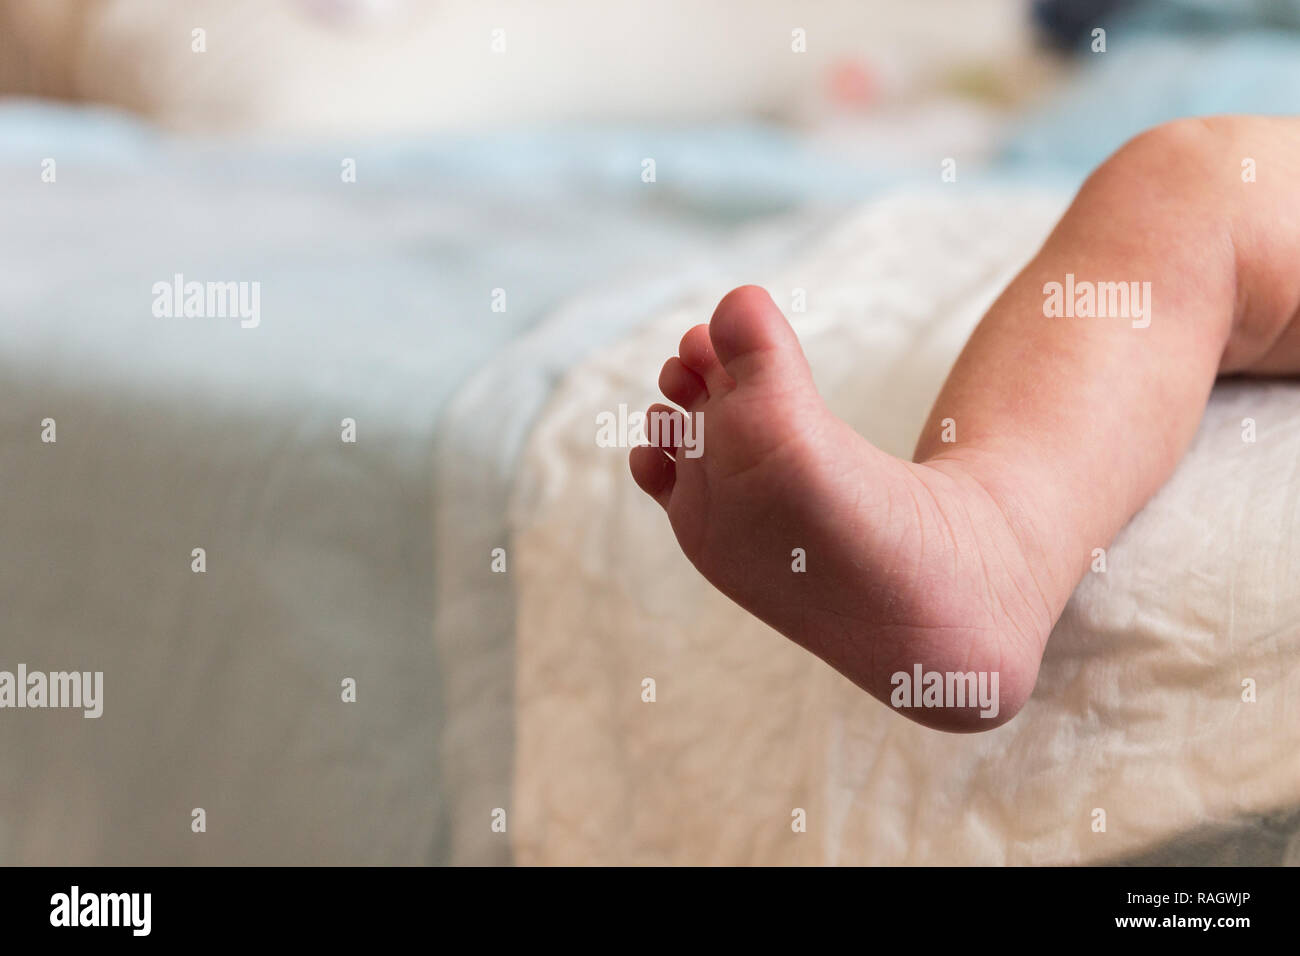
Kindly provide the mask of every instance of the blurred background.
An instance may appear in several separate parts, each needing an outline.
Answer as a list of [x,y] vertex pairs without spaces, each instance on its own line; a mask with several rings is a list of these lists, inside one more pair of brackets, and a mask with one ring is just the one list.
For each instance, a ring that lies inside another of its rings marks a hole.
[[[119,106],[175,130],[212,135],[236,133],[360,133],[549,125],[567,120],[692,121],[765,117],[798,124],[814,124],[836,111],[863,112],[909,101],[922,106],[946,93],[993,101],[1024,98],[1042,63],[1032,53],[1030,17],[1022,4],[1001,0],[862,4],[719,0],[703,5],[559,0],[543,4],[430,2],[426,0],[286,0],[272,3],[141,0],[10,0],[6,5],[5,89],[12,92]],[[206,33],[207,53],[195,57],[191,35],[196,28]],[[1078,26],[1066,14],[1056,24],[1064,42]],[[792,43],[795,29],[812,39]]]
[[[105,671],[104,717],[24,711],[0,718],[0,863],[507,863],[519,847],[490,822],[517,797],[519,578],[489,570],[490,553],[511,551],[520,453],[565,373],[694,293],[713,298],[797,254],[862,205],[911,188],[1046,190],[1063,197],[1128,136],[1170,117],[1221,112],[1293,112],[1300,96],[1300,4],[1281,0],[622,0],[0,0],[0,472],[4,473],[0,666]],[[150,289],[175,277],[260,284],[261,316],[255,329],[221,317],[159,319]],[[758,859],[742,835],[711,860]],[[58,421],[57,445],[40,441],[43,419]],[[190,828],[197,807],[207,810],[207,832]],[[638,859],[682,859],[660,846]],[[195,573],[190,555],[202,546],[208,567]]]

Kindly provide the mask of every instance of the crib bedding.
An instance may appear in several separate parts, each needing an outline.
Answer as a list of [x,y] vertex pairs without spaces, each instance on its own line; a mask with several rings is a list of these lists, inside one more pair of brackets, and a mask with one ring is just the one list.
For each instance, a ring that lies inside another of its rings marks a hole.
[[[1296,563],[1300,389],[1292,383],[1222,383],[1216,388],[1194,445],[1172,479],[1107,550],[1105,568],[1082,581],[1051,638],[1034,696],[1015,721],[977,736],[944,735],[904,720],[713,591],[682,558],[660,511],[629,481],[624,452],[594,442],[596,416],[621,404],[640,409],[653,400],[658,367],[683,330],[707,315],[714,294],[672,308],[566,375],[529,438],[512,509],[517,616],[516,769],[511,840],[520,862],[986,864],[1295,862],[1300,851],[1300,595]],[[759,277],[788,310],[802,289],[807,311],[791,311],[820,388],[834,410],[882,448],[906,457],[950,364],[981,313],[1037,246],[1065,205],[1066,194],[1016,191],[906,193],[866,207],[805,254]],[[806,834],[790,827],[796,810],[806,813]],[[655,702],[642,699],[645,679],[655,681]]]

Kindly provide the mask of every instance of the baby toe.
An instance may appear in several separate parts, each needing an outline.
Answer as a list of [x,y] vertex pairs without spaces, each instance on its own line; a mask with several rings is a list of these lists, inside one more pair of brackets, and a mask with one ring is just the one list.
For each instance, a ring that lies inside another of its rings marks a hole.
[[675,481],[676,464],[662,449],[646,445],[631,448],[629,463],[633,477],[638,486],[666,510],[670,499]]
[[693,411],[706,401],[709,395],[704,379],[696,372],[684,364],[680,358],[673,356],[664,365],[658,379],[659,388],[666,398],[689,411]]
[[644,430],[646,440],[650,446],[657,448],[675,458],[682,445],[685,432],[685,417],[682,411],[656,402],[646,410]]
[[679,355],[683,364],[701,377],[706,386],[710,396],[718,395],[734,385],[719,361],[710,338],[708,325],[701,324],[689,330],[683,337],[679,346]]
[[768,293],[759,286],[742,286],[728,293],[719,303],[708,327],[713,354],[728,376],[737,382],[761,384],[775,382],[785,386],[792,382],[811,383],[811,376],[795,333]]

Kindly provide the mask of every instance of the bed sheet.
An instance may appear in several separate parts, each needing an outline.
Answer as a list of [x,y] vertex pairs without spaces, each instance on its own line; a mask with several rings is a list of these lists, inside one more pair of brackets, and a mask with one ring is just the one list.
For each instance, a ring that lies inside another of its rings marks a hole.
[[[626,449],[597,447],[594,436],[599,413],[650,404],[660,361],[717,297],[716,291],[671,309],[566,375],[530,438],[512,508],[518,629],[516,774],[511,841],[525,863],[865,864],[1282,863],[1300,854],[1300,598],[1296,563],[1300,390],[1294,383],[1220,383],[1191,450],[1170,481],[1107,549],[1105,570],[1085,576],[1051,637],[1034,695],[1014,721],[980,736],[942,734],[901,718],[714,591],[682,557],[660,510],[627,476]],[[809,251],[760,278],[788,311],[802,288],[807,311],[790,311],[822,394],[837,413],[885,451],[907,457],[948,369],[983,310],[1036,249],[1069,195],[994,191],[905,193],[863,208]],[[791,829],[796,810],[806,812],[807,832]],[[644,679],[655,680],[655,701],[642,699]]]

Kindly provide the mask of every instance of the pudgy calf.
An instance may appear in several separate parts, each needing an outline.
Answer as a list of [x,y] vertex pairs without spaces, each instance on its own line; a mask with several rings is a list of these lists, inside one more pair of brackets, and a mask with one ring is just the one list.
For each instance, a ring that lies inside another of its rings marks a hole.
[[1167,123],[1131,140],[1092,174],[1043,246],[990,308],[960,353],[908,463],[883,453],[831,414],[819,397],[794,332],[765,290],[747,285],[725,295],[708,324],[689,329],[662,369],[658,387],[676,407],[653,405],[648,414],[704,416],[702,455],[691,457],[650,444],[632,449],[630,465],[637,484],[663,507],[683,552],[716,588],[902,714],[937,729],[962,732],[990,729],[1012,718],[1030,696],[1050,632],[1091,560],[1169,477],[1195,432],[1218,375],[1289,375],[1300,371],[1300,191],[1300,119],[1220,116]]

